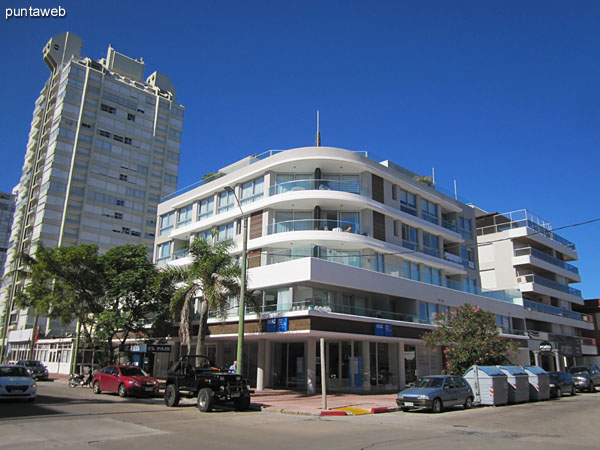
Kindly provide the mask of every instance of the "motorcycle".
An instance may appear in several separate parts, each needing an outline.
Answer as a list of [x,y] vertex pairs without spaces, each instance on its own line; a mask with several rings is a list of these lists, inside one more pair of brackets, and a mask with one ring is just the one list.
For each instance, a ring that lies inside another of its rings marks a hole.
[[78,386],[85,387],[91,387],[91,383],[93,376],[91,372],[86,376],[82,374],[74,374],[70,375],[68,382],[69,387],[74,388]]

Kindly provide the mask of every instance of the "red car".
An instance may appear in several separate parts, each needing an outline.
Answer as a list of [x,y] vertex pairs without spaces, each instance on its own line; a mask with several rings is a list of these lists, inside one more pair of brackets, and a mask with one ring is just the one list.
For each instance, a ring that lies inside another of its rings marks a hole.
[[159,384],[157,379],[150,376],[141,369],[135,366],[119,365],[112,365],[104,368],[93,375],[92,383],[93,391],[96,395],[102,392],[109,392],[118,393],[122,398],[131,395],[153,395],[158,394],[159,388]]

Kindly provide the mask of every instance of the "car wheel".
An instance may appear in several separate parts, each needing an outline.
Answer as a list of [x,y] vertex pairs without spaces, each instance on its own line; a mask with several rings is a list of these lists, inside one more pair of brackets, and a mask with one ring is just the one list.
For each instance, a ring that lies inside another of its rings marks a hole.
[[573,385],[571,391],[571,396],[575,396],[577,392],[575,385]]
[[214,405],[214,394],[212,390],[208,388],[204,388],[199,391],[197,400],[197,404],[198,408],[201,412],[207,412],[211,411]]
[[470,396],[466,398],[464,404],[464,409],[470,409],[472,406],[473,399]]
[[100,394],[101,392],[100,386],[98,381],[95,381],[93,384],[93,390],[94,394]]
[[556,392],[556,398],[561,398],[562,396],[562,391],[560,387],[557,387]]
[[164,398],[166,406],[171,407],[175,407],[179,404],[180,398],[180,394],[179,392],[173,384],[169,384],[165,389]]
[[401,411],[403,412],[407,412],[411,409],[408,407],[401,407]]
[[436,413],[441,413],[443,410],[443,405],[441,399],[437,398],[435,399],[434,400],[432,406],[432,412],[438,414]]
[[119,386],[118,391],[118,395],[123,398],[125,398],[127,395],[126,387],[125,384],[121,383]]
[[234,399],[234,405],[237,411],[245,411],[250,407],[251,399],[250,394],[246,394]]
[[590,393],[594,393],[596,392],[596,388],[593,382],[594,381],[590,381],[589,390]]

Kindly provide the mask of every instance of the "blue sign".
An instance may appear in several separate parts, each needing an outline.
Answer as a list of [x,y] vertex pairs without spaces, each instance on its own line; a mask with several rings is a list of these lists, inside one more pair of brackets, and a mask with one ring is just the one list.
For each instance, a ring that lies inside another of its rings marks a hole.
[[377,336],[384,336],[384,324],[379,323],[375,323],[374,326],[374,334]]
[[288,330],[288,318],[269,318],[271,319],[267,319],[267,327],[266,331],[269,332],[287,332]]
[[393,337],[393,328],[391,324],[387,324],[375,323],[374,326],[374,333],[376,336],[380,336]]

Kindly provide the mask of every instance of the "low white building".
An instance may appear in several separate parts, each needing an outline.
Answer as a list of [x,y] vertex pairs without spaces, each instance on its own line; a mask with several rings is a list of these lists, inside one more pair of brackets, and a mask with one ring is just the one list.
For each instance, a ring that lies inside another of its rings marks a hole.
[[[220,177],[185,189],[159,203],[155,260],[157,264],[188,265],[187,247],[195,237],[209,237],[212,229],[217,228],[219,240],[233,240],[235,253],[241,253],[241,211],[227,185],[234,188],[244,214],[249,217],[248,254],[248,289],[263,291],[262,317],[249,310],[246,314],[243,372],[259,390],[265,387],[306,389],[311,394],[320,388],[320,365],[325,363],[329,391],[396,390],[419,376],[442,371],[442,356],[424,346],[420,336],[431,328],[436,313],[467,303],[475,304],[496,314],[504,335],[520,343],[519,362],[528,363],[525,315],[518,292],[480,290],[475,238],[475,210],[433,188],[415,174],[388,161],[377,161],[365,153],[327,147],[308,147],[254,155],[219,171]],[[238,324],[236,302],[232,301],[231,316],[225,320],[209,319],[208,355],[216,366],[228,366],[235,358]],[[320,359],[319,338],[326,338],[326,358]],[[178,356],[179,344],[173,340],[172,360]]]

